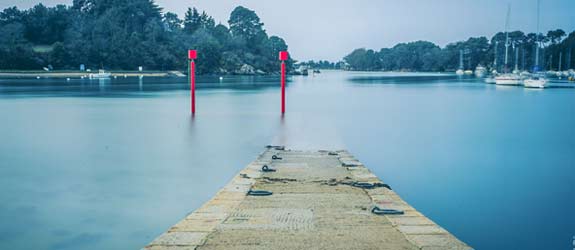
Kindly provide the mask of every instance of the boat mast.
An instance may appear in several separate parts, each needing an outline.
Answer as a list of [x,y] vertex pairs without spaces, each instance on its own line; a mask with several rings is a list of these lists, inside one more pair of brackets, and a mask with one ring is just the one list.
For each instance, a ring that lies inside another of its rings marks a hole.
[[561,72],[562,68],[562,52],[560,52],[559,57],[558,71]]
[[497,70],[497,63],[498,47],[498,41],[495,41],[494,46],[494,58],[493,67],[496,72]]
[[572,48],[570,48],[569,51],[567,59],[567,69],[571,69],[571,60],[572,52]]
[[510,9],[511,5],[509,3],[507,12],[505,30],[506,37],[505,44],[505,58],[504,62],[505,68],[507,71],[508,59],[508,49],[510,45],[509,42],[509,35],[508,31],[509,27]]
[[539,22],[540,16],[540,0],[538,0],[537,3],[537,23],[536,42],[535,40],[536,45],[535,62],[535,63],[533,71],[536,72],[539,70],[539,45],[540,47],[539,40],[539,30],[540,26]]
[[463,50],[460,50],[460,56],[459,69],[463,70],[464,67],[463,62]]
[[524,46],[520,47],[522,48],[522,68],[521,66],[523,72],[525,69],[525,50]]
[[515,69],[513,70],[518,71],[518,61],[519,53],[518,46],[514,45],[515,49]]
[[469,49],[465,49],[465,55],[467,55],[467,61],[468,67],[467,67],[470,71],[472,67],[471,66],[471,58],[470,53],[471,53]]

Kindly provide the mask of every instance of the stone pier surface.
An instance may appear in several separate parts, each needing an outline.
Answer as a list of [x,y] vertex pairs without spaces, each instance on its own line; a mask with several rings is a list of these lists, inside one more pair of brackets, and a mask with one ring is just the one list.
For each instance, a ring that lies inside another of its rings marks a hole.
[[[261,155],[238,174],[209,201],[165,232],[143,249],[149,250],[268,249],[428,249],[472,249],[462,242],[409,205],[362,164],[346,151],[300,151],[286,150],[282,147],[269,147]],[[391,211],[399,214],[376,214],[371,210],[375,207]],[[270,191],[272,195],[258,196],[247,194],[251,191]],[[261,171],[265,164],[273,171]]]

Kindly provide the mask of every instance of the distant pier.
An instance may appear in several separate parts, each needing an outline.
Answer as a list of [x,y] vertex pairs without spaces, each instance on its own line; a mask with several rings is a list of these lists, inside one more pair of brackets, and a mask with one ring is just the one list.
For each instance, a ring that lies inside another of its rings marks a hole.
[[238,249],[425,249],[471,249],[470,247],[417,211],[403,200],[367,168],[346,151],[295,151],[270,146],[254,161],[241,171],[209,201],[169,229],[144,248],[145,250]]

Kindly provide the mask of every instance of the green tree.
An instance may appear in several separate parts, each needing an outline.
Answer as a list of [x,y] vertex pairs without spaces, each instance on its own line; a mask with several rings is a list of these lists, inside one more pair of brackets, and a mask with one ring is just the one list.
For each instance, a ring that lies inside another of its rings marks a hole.
[[558,30],[554,30],[548,31],[547,36],[547,37],[550,41],[552,44],[556,44],[560,42],[562,38],[566,35],[565,31],[564,31],[560,29],[556,29]]
[[263,29],[264,24],[260,22],[260,19],[254,11],[241,6],[238,6],[233,10],[231,14],[228,22],[230,27],[231,34],[235,37],[240,39],[244,39],[248,47],[255,48],[263,42],[268,37]]
[[192,34],[201,27],[201,17],[197,9],[195,8],[188,8],[188,9],[185,15],[184,24],[184,31],[188,33],[188,34]]
[[350,54],[344,57],[344,61],[349,64],[352,69],[357,70],[364,70],[368,71],[375,70],[379,70],[380,68],[379,62],[379,58],[373,50],[368,50],[364,48],[360,48],[355,50]]
[[[233,35],[234,31],[221,24],[215,25],[214,19],[205,12],[200,12],[195,8],[189,8],[184,21],[180,20],[176,14],[168,12],[162,15],[162,9],[151,0],[74,0],[71,7],[60,5],[49,7],[39,4],[28,10],[21,11],[15,7],[4,9],[0,14],[0,69],[37,69],[51,64],[57,69],[71,68],[77,69],[80,64],[85,64],[88,68],[95,69],[101,67],[108,69],[135,69],[139,66],[143,66],[147,69],[171,70],[176,69],[185,70],[187,62],[185,55],[186,51],[193,48],[199,51],[198,73],[216,74],[234,73],[245,64],[255,67],[257,71],[267,73],[275,72],[279,69],[278,50],[287,50],[287,44],[279,37],[268,38],[255,12],[244,8],[238,8],[232,18],[237,26],[246,28],[242,34]],[[38,44],[52,49],[36,52],[32,49]],[[290,70],[293,62],[290,58],[287,65]]]
[[182,28],[183,22],[182,20],[178,18],[177,14],[170,12],[168,12],[164,14],[163,19],[165,26],[169,31],[176,31]]
[[15,22],[7,24],[0,25],[0,43],[0,69],[32,69],[39,66],[40,60],[35,56],[31,46],[24,37],[25,29],[24,25],[20,23]]
[[26,15],[16,7],[5,8],[1,13],[0,11],[0,25],[3,25],[13,23],[23,23],[23,17]]

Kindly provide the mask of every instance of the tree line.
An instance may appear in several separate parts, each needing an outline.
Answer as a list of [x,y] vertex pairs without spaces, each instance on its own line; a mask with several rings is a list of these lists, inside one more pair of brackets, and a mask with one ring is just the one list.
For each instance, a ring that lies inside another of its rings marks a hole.
[[508,51],[508,64],[505,65],[505,55],[506,35],[503,31],[496,34],[490,39],[483,37],[472,37],[465,41],[451,43],[442,48],[432,42],[424,41],[418,41],[398,44],[391,48],[383,48],[378,51],[363,48],[357,49],[344,57],[347,67],[352,70],[371,71],[385,70],[390,71],[454,71],[458,69],[460,64],[460,52],[463,52],[463,68],[472,70],[479,65],[502,72],[506,70],[513,70],[517,61],[518,70],[532,70],[535,65],[535,51],[538,44],[540,48],[539,68],[545,70],[558,70],[560,56],[562,69],[565,70],[569,65],[572,69],[575,56],[572,51],[575,47],[575,32],[571,32],[568,36],[562,29],[548,31],[546,35],[532,33],[526,34],[520,31],[509,32]]
[[330,69],[335,70],[344,68],[344,63],[343,61],[335,62],[330,62],[326,60],[318,60],[320,61],[308,60],[310,61],[298,62],[297,65],[300,66],[305,66],[312,69]]
[[[254,11],[241,6],[237,7],[232,11],[227,25],[216,23],[213,17],[194,8],[188,8],[183,20],[174,13],[165,12],[152,0],[74,0],[71,6],[61,5],[50,7],[39,4],[27,10],[21,10],[15,7],[6,8],[0,14],[0,69],[21,70],[32,70],[46,68],[63,70],[70,69],[78,69],[82,63],[88,68],[95,69],[100,68],[126,70],[135,70],[142,66],[147,70],[185,70],[187,66],[187,49],[198,49],[198,58],[197,71],[201,74],[264,74],[275,73],[279,69],[278,52],[289,48],[286,42],[278,36],[268,36],[260,19]],[[292,69],[293,59],[288,61],[288,69]]]

